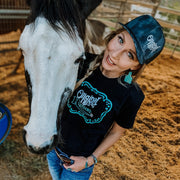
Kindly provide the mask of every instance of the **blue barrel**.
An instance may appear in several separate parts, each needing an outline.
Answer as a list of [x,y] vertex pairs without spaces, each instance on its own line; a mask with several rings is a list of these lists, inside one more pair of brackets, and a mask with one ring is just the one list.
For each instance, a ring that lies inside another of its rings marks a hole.
[[9,133],[12,125],[12,118],[11,114],[9,110],[4,104],[0,103],[0,144],[3,143],[4,139],[5,140]]

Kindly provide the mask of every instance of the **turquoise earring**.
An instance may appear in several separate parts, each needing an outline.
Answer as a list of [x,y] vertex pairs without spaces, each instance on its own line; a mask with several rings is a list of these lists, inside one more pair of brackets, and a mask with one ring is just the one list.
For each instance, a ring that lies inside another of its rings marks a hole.
[[125,76],[124,80],[126,83],[131,84],[132,82],[132,72],[131,71]]

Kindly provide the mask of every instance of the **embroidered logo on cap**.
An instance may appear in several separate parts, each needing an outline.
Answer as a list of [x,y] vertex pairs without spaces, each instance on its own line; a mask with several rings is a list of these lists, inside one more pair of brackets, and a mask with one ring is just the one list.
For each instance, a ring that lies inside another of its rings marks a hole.
[[155,43],[154,38],[154,36],[153,35],[149,35],[147,38],[148,44],[147,42],[147,47],[151,52],[152,53],[158,49],[159,48],[161,47],[156,44],[158,43]]

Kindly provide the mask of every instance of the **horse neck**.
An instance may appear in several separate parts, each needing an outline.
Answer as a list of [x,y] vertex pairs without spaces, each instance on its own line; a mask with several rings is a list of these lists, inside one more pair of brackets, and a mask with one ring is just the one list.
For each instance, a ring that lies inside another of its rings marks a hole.
[[[74,0],[31,0],[31,14],[28,21],[28,24],[33,23],[34,23],[36,18],[40,16],[41,16],[45,17],[50,24],[53,28],[53,29],[57,31],[65,29],[67,32],[71,37],[75,37],[75,32],[78,31],[80,37],[83,38],[84,36],[82,25],[78,9],[76,4]],[[59,23],[62,26],[58,26]],[[63,29],[59,28],[62,27],[63,27]]]

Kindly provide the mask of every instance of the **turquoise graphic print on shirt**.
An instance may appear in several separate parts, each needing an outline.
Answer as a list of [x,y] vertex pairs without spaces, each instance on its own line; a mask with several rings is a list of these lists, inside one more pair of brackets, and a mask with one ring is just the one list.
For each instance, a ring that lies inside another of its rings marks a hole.
[[108,99],[107,95],[99,91],[95,88],[93,88],[91,84],[89,82],[85,81],[81,84],[82,89],[78,90],[77,93],[68,101],[67,105],[69,108],[69,110],[71,113],[80,115],[84,119],[87,124],[91,124],[100,123],[106,115],[112,108],[112,102]]

